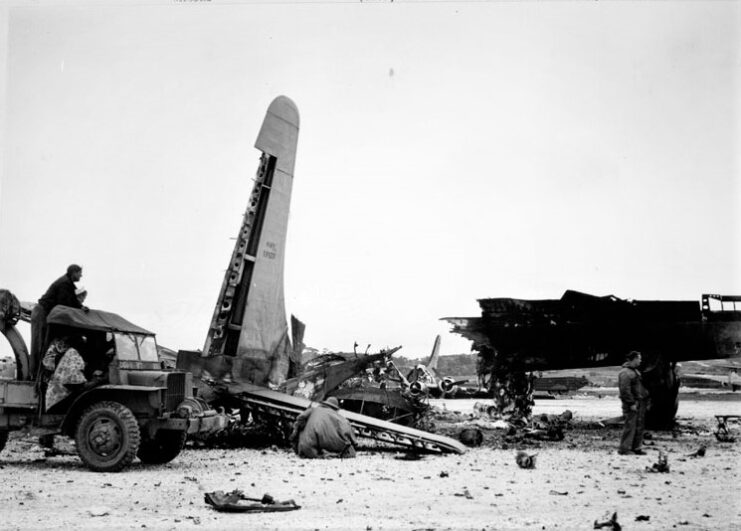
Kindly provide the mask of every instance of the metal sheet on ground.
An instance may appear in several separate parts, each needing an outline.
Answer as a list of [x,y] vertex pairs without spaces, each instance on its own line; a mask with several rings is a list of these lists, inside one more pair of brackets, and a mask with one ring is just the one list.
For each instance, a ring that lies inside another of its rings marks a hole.
[[[421,450],[457,453],[461,454],[466,452],[466,446],[451,438],[407,427],[344,410],[342,410],[344,415],[359,432],[359,435],[394,444],[399,444]],[[300,413],[312,404],[310,400],[299,397],[288,395],[253,385],[240,383],[228,385],[229,394],[238,395],[247,402],[262,407],[274,407],[287,413]]]

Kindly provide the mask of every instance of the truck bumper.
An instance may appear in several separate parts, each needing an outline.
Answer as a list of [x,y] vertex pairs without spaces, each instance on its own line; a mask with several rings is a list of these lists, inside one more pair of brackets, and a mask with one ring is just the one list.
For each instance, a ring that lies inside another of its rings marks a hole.
[[214,433],[226,427],[228,419],[226,415],[212,410],[208,410],[204,412],[187,418],[182,418],[172,417],[159,419],[153,422],[147,423],[151,434],[161,430],[185,431],[189,434],[205,434]]
[[212,410],[209,410],[202,415],[197,417],[188,419],[189,424],[187,430],[188,434],[206,434],[218,432],[226,427],[228,419],[226,415]]

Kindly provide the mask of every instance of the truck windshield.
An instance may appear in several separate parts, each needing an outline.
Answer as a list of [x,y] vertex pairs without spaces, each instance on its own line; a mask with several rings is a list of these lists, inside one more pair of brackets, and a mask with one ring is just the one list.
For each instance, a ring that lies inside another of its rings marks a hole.
[[134,334],[121,334],[117,333],[115,336],[116,352],[119,360],[159,362],[154,337]]

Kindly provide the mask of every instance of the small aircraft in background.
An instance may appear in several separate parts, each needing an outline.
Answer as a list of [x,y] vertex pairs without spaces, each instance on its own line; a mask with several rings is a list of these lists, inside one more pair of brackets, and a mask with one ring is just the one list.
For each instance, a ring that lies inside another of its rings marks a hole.
[[437,335],[433,345],[431,355],[427,364],[417,364],[408,374],[406,379],[409,383],[409,391],[412,396],[417,396],[428,395],[435,398],[453,397],[458,391],[460,386],[469,380],[455,380],[450,377],[440,377],[437,368],[441,339],[440,335]]

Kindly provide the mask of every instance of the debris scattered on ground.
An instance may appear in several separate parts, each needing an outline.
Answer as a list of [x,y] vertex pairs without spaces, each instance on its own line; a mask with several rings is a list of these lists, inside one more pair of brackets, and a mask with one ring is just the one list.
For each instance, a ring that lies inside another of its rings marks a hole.
[[554,495],[559,495],[564,496],[568,495],[568,491],[563,491],[551,490],[550,489],[549,494]]
[[419,453],[413,452],[408,452],[400,455],[396,455],[394,459],[400,460],[415,461],[420,460],[424,458],[424,455]]
[[646,515],[638,515],[635,519],[635,521],[650,521],[650,516]]
[[604,521],[600,522],[595,520],[593,529],[604,529],[602,528],[609,529],[615,531],[620,531],[622,528],[617,521],[617,512],[614,512],[610,518]]
[[529,469],[535,469],[535,458],[537,454],[529,454],[521,450],[516,453],[516,461],[520,468]]
[[468,499],[473,499],[473,497],[467,487],[464,487],[464,488],[462,493],[454,493],[454,496],[460,497],[464,497]]
[[493,404],[481,402],[475,402],[473,406],[474,414],[480,417],[486,417],[493,418],[497,417],[497,409]]
[[665,452],[660,450],[657,463],[655,463],[650,467],[646,467],[646,472],[659,473],[667,473],[671,470],[668,464],[668,458]]
[[464,444],[468,446],[473,447],[480,446],[483,441],[483,434],[481,430],[473,428],[465,428],[460,432],[459,436],[459,440]]
[[564,439],[564,434],[562,428],[558,427],[552,427],[548,429],[526,428],[523,431],[523,437],[544,441],[559,441]]
[[688,454],[688,457],[704,457],[706,452],[706,447],[705,445],[701,445],[696,451],[690,454]]
[[204,497],[206,503],[212,506],[215,510],[225,512],[276,512],[296,510],[301,508],[293,500],[283,501],[278,501],[268,494],[264,494],[262,498],[254,498],[246,497],[241,490],[234,490],[227,493],[223,491],[217,491],[206,493]]
[[501,419],[497,420],[477,419],[470,423],[471,424],[482,429],[487,430],[508,430],[513,427],[506,421]]
[[110,514],[110,509],[106,507],[100,506],[88,508],[87,513],[92,517],[100,517],[105,516]]

